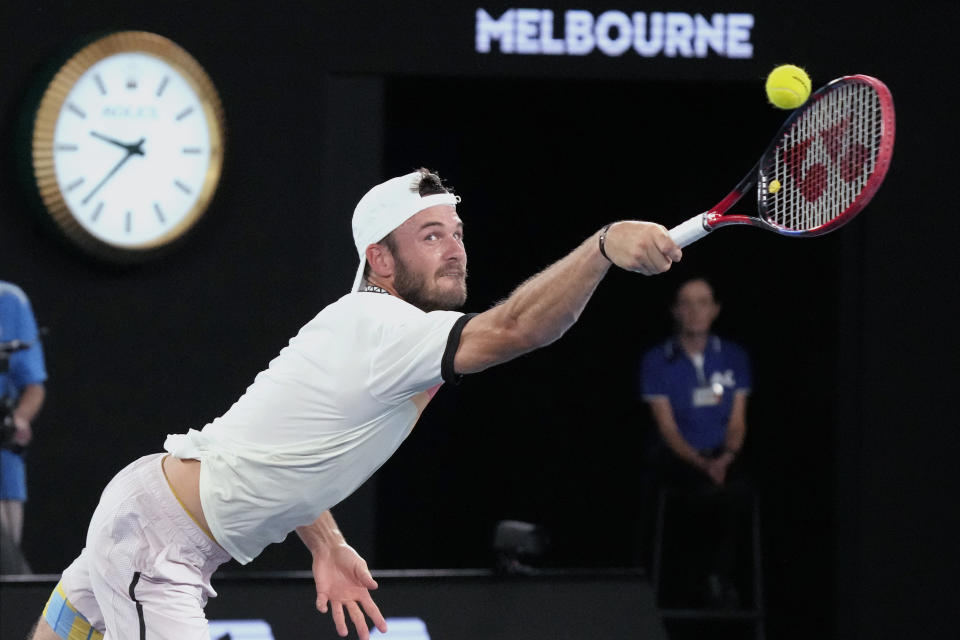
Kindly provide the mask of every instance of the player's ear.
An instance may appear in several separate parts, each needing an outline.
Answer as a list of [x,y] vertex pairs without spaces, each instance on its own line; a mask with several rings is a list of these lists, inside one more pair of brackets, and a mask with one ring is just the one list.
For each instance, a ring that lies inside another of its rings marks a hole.
[[394,272],[394,259],[389,249],[383,244],[376,243],[368,246],[366,250],[366,258],[367,262],[370,266],[371,271],[382,278],[388,278],[392,276]]

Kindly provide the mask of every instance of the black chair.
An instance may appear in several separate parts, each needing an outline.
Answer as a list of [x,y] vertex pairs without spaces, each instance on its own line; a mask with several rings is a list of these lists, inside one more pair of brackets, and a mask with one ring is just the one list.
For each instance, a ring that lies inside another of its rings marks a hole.
[[[752,622],[756,640],[765,640],[765,615],[763,591],[759,497],[753,489],[749,490],[750,503],[752,566],[752,601],[749,607],[732,610],[705,608],[660,608],[661,617],[665,620],[742,620]],[[666,524],[667,507],[673,497],[683,490],[661,487],[657,492],[652,559],[652,583],[658,607],[660,607],[664,531]]]

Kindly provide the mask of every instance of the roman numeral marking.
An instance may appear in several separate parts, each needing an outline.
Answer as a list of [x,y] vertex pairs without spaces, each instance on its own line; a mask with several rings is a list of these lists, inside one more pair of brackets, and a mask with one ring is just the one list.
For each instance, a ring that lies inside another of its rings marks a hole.
[[154,203],[154,209],[160,222],[165,225],[165,218],[161,209],[158,203]]
[[198,147],[185,147],[181,150],[183,154],[188,154],[195,155],[201,153],[201,149]]
[[176,121],[180,121],[189,115],[194,111],[194,107],[190,106],[175,117]]
[[173,182],[183,192],[188,195],[192,193],[191,189],[184,183],[178,179]]
[[100,201],[91,215],[91,221],[96,222],[104,206],[104,202]]
[[169,76],[164,76],[160,84],[157,89],[156,94],[157,97],[161,97],[164,91],[168,84],[169,80]]
[[78,107],[72,103],[68,103],[66,106],[68,110],[72,112],[82,118],[86,120],[86,113]]
[[86,179],[82,177],[67,185],[65,189],[66,192],[70,192],[82,184]]
[[127,211],[125,217],[125,230],[127,233],[131,233],[132,223],[132,215],[130,211]]
[[106,88],[100,75],[96,74],[94,78],[101,95],[106,96],[107,92]]
[[79,146],[75,144],[63,143],[58,143],[54,147],[55,151],[77,151]]

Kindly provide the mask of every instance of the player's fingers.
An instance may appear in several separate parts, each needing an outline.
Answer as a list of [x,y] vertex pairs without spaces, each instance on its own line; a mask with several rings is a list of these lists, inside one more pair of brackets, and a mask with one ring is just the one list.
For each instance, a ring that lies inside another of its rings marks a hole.
[[332,616],[338,635],[345,638],[348,634],[348,628],[345,620],[345,616],[343,610],[342,603],[338,601],[332,602]]
[[351,620],[358,633],[359,640],[369,640],[369,630],[363,613],[357,603],[352,601],[347,601],[347,609]]
[[355,576],[362,585],[368,589],[374,590],[378,588],[378,584],[374,579],[368,568],[365,565],[358,568],[355,572]]
[[672,260],[662,252],[654,241],[647,246],[646,257],[646,262],[650,275],[664,272],[671,266]]
[[366,614],[371,620],[379,631],[382,633],[387,633],[387,625],[385,620],[378,607],[369,595],[360,602]]
[[322,613],[326,613],[327,611],[328,598],[326,594],[318,594],[316,601],[316,609]]
[[662,254],[667,257],[673,262],[679,262],[682,258],[682,250],[670,236],[668,231],[665,227],[659,226],[660,232],[654,236],[654,243]]

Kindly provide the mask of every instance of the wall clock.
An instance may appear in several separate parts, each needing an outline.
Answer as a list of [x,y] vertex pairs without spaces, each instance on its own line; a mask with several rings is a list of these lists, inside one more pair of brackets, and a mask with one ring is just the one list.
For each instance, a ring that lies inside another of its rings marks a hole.
[[219,182],[223,161],[225,128],[221,101],[205,70],[183,49],[165,37],[142,31],[123,31],[101,37],[73,53],[45,86],[33,114],[30,134],[31,186],[39,197],[41,212],[65,238],[91,255],[112,261],[137,262],[158,255],[182,238],[206,212]]

